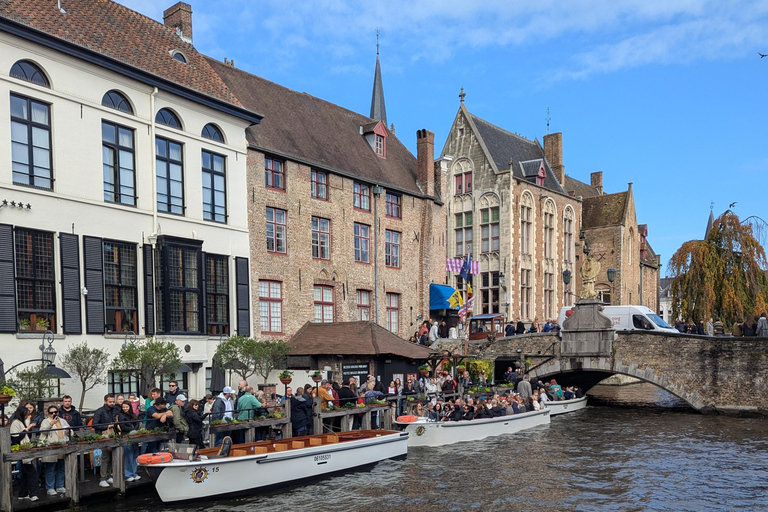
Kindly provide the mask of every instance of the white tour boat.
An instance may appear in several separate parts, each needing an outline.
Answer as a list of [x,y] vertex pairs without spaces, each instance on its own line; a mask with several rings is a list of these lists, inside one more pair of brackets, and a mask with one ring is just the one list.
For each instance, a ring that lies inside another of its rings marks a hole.
[[299,480],[347,470],[376,463],[388,459],[404,459],[407,455],[407,433],[398,431],[368,430],[305,436],[280,440],[231,445],[230,439],[226,437],[221,447],[203,449],[182,459],[171,458],[172,454],[166,452],[139,457],[140,466],[147,468],[153,478],[158,495],[163,502],[172,502],[205,498],[226,497],[263,488],[272,488]]
[[551,411],[551,416],[574,412],[586,408],[587,404],[587,397],[586,395],[582,397],[569,400],[553,401],[548,401],[543,404]]
[[459,442],[480,440],[488,437],[517,432],[550,423],[550,410],[545,409],[538,411],[533,411],[517,414],[490,418],[456,421],[447,421],[435,422],[418,419],[414,421],[394,421],[409,434],[408,442],[409,446],[424,446],[435,447]]

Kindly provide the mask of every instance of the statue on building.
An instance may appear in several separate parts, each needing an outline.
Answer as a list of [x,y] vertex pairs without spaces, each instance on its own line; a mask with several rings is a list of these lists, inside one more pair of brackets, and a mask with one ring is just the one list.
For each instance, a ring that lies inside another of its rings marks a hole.
[[595,281],[600,272],[601,265],[592,256],[588,254],[581,268],[582,286],[580,296],[581,299],[593,299],[597,297],[597,293],[595,290]]

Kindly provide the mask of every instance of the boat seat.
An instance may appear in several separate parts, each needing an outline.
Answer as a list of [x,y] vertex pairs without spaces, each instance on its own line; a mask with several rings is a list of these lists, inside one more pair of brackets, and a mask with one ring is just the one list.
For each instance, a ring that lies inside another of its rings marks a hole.
[[216,455],[212,455],[207,458],[212,459],[225,458],[229,457],[232,446],[232,440],[230,436],[226,436],[222,441],[219,451]]

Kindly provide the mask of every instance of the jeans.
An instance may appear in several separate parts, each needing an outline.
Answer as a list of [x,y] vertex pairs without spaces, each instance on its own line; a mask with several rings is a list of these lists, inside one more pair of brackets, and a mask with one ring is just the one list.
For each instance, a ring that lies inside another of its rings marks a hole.
[[137,459],[140,450],[139,445],[135,443],[131,443],[131,444],[124,446],[124,473],[126,478],[133,478],[137,476]]
[[28,463],[22,463],[20,478],[19,497],[36,496],[38,491],[38,486],[39,478],[36,466],[34,463],[26,464]]
[[215,442],[214,446],[219,446],[223,443],[222,442],[225,437],[230,436],[231,432],[229,431],[217,431],[215,435]]
[[44,462],[45,481],[46,489],[54,489],[63,488],[65,485],[65,470],[64,459],[59,459],[55,462]]
[[112,476],[112,453],[111,449],[102,448],[101,462],[100,469],[100,474],[101,480],[106,480]]

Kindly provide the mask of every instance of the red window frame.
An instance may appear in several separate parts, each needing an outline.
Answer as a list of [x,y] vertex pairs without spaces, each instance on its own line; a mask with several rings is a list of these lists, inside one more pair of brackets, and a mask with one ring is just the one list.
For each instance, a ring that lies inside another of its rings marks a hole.
[[[354,223],[353,230],[355,262],[370,264],[370,226],[362,223]],[[366,250],[363,252],[363,247],[365,244]],[[365,254],[367,258],[363,259],[363,254]],[[363,234],[364,229],[367,235]]]
[[[368,290],[357,290],[357,300],[358,316],[358,320],[363,321],[370,321],[370,296],[371,292]],[[361,300],[362,296],[366,298],[366,302],[363,303]],[[363,312],[365,312],[365,316],[368,318],[364,318]]]
[[387,192],[385,196],[385,207],[386,217],[391,218],[402,219],[402,196],[388,192]]
[[[353,183],[353,207],[357,209],[370,212],[370,207],[371,203],[370,196],[370,187],[361,183]],[[367,203],[367,207],[363,206],[363,199],[365,199]]]
[[[287,254],[287,211],[277,208],[270,207],[266,207],[266,211],[273,210],[272,220],[270,222],[268,215],[266,216],[267,238],[267,250],[269,253],[280,254]],[[277,237],[276,235],[280,226],[282,226],[283,240],[283,250],[281,251],[277,249]],[[272,231],[273,249],[269,250],[269,226],[272,225]],[[282,212],[285,222],[281,223],[277,221],[277,212]]]
[[311,173],[311,197],[321,200],[328,201],[328,173],[312,170]]
[[[320,323],[332,323],[334,320],[335,312],[334,310],[335,308],[333,300],[333,295],[334,289],[330,286],[318,285],[314,285],[313,290],[313,304],[315,307],[320,306],[321,308],[321,314]],[[331,315],[330,322],[327,322],[325,318],[325,306],[331,306]],[[331,294],[331,301],[329,302],[323,300],[323,296],[325,295],[325,290],[330,290]],[[314,294],[317,289],[320,289],[320,300],[314,299]],[[317,316],[312,317],[317,319]]]
[[[282,314],[283,310],[282,289],[282,282],[269,280],[259,280],[259,298],[260,328],[262,333],[283,333],[283,323]],[[272,322],[273,318],[272,313],[272,303],[280,303],[280,330],[272,330]],[[267,303],[267,314],[268,330],[264,330],[261,322],[262,318],[261,311],[261,302]],[[272,285],[277,283],[280,295],[277,298],[272,296]],[[267,295],[262,295],[261,284],[265,283],[267,287]]]
[[385,230],[385,266],[391,268],[401,268],[401,233],[396,231],[389,230]]
[[[275,159],[269,157],[265,157],[265,187],[267,188],[284,191],[286,186],[285,183],[285,164],[283,161]],[[276,178],[278,178],[280,184],[276,187]]]
[[[331,221],[322,217],[312,216],[311,219],[312,241],[312,253],[313,259],[330,260],[331,244]],[[323,250],[325,247],[325,256]],[[325,222],[325,228],[323,226]]]
[[[385,298],[386,303],[387,325],[387,330],[396,334],[398,334],[400,327],[399,317],[400,307],[400,294],[398,293],[387,292]],[[396,328],[392,330],[392,321],[393,317],[396,318]],[[395,299],[396,304],[392,306],[392,299]]]

